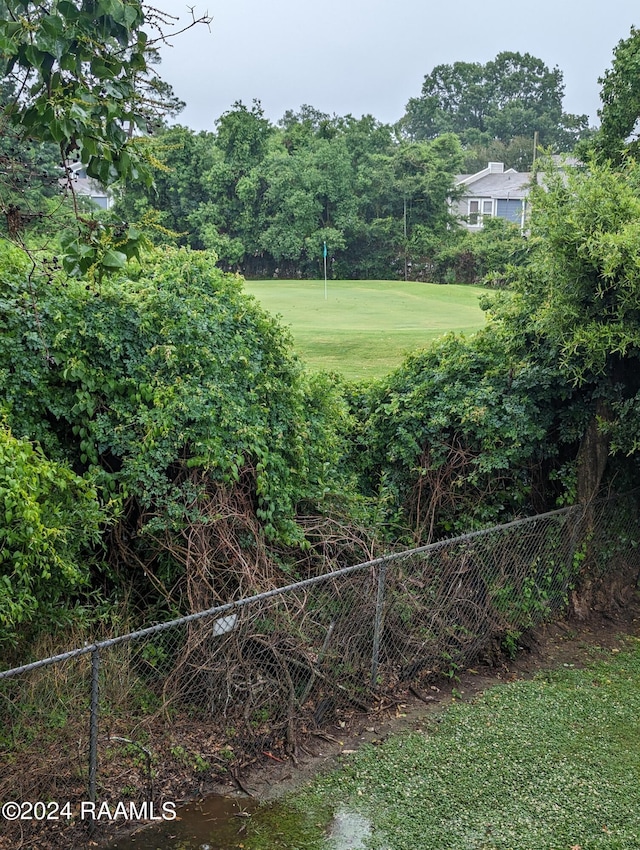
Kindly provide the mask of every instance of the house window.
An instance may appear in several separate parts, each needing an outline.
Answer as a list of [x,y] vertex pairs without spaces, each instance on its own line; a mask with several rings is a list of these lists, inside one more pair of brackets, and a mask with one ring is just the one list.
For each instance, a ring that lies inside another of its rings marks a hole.
[[482,226],[483,217],[491,217],[493,213],[493,201],[490,199],[470,199],[468,203],[468,222],[470,226]]

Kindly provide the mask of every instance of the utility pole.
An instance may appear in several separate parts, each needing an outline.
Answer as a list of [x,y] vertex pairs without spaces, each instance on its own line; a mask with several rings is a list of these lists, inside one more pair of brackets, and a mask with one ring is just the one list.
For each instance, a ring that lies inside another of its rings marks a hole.
[[327,246],[326,241],[323,244],[323,249],[324,271],[324,296],[325,302],[328,298],[327,287]]
[[403,198],[403,221],[404,243],[404,271],[405,283],[408,279],[407,248],[407,204],[406,193]]

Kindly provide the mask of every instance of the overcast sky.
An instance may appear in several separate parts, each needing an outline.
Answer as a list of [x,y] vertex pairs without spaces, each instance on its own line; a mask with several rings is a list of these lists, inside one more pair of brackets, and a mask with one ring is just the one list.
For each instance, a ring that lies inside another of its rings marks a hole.
[[[614,46],[629,35],[631,25],[640,23],[637,0],[539,0],[529,4],[503,0],[442,0],[438,3],[410,0],[193,0],[196,17],[207,12],[213,17],[210,31],[202,25],[177,37],[172,48],[163,48],[161,74],[187,106],[178,122],[197,130],[214,128],[214,121],[237,100],[260,100],[268,118],[275,123],[287,111],[307,103],[328,114],[370,114],[389,124],[401,118],[408,98],[419,95],[424,77],[436,64],[469,61],[486,62],[502,51],[528,52],[563,71],[565,88],[564,111],[589,115],[591,125],[596,124],[600,87],[597,80],[611,64]],[[190,19],[189,5],[182,0],[157,0],[156,6],[179,17],[182,24]]]

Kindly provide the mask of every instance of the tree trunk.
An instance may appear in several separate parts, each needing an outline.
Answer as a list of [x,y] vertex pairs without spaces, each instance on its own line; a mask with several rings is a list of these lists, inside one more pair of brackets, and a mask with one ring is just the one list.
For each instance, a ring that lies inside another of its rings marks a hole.
[[603,433],[598,422],[610,420],[610,412],[605,402],[598,401],[595,414],[589,424],[581,443],[577,457],[577,495],[579,503],[583,505],[589,504],[597,495],[607,464],[609,453],[610,438],[607,434]]
[[577,456],[577,495],[579,504],[583,507],[584,513],[580,521],[581,531],[580,538],[587,543],[587,548],[576,587],[570,592],[569,603],[570,613],[579,620],[587,620],[592,610],[594,588],[593,584],[596,567],[589,543],[595,520],[595,513],[593,503],[598,494],[608,461],[610,440],[609,436],[602,431],[599,422],[610,420],[610,410],[603,401],[597,401],[595,414],[591,420],[583,437]]

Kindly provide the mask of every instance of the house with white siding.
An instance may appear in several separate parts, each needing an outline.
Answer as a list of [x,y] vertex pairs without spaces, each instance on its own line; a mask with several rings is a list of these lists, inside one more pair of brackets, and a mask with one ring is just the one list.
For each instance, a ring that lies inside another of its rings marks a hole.
[[[86,171],[85,166],[79,162],[68,163],[69,169],[74,191],[77,196],[86,198],[102,209],[106,210],[110,209],[113,203],[113,199],[110,193],[103,188],[94,180],[88,177]],[[60,184],[64,189],[68,184],[65,178],[60,180]]]
[[452,212],[468,230],[475,231],[481,229],[488,218],[502,218],[519,225],[524,231],[527,208],[527,201],[532,177],[531,173],[518,172],[511,168],[505,170],[503,162],[489,162],[486,168],[474,174],[456,176],[455,188],[462,191],[462,195],[451,203]]

